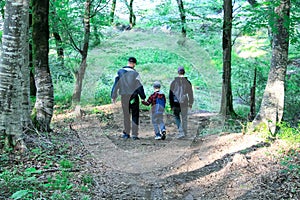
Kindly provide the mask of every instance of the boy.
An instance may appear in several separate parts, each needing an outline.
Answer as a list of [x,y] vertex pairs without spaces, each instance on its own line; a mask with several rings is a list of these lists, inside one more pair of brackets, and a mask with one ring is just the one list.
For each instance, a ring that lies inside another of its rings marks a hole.
[[165,107],[166,102],[166,98],[164,94],[160,91],[161,86],[160,82],[156,81],[153,83],[154,93],[149,97],[147,101],[142,101],[143,104],[148,106],[150,105],[152,106],[151,110],[152,116],[152,123],[154,128],[155,136],[155,140],[163,140],[166,138],[166,134],[165,125],[163,119],[163,115]]

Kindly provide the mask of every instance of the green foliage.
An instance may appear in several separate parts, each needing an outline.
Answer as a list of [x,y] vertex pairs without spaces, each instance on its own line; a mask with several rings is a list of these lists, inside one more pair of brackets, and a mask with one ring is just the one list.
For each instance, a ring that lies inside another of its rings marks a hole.
[[299,122],[298,127],[291,127],[289,123],[285,122],[281,122],[278,126],[280,128],[278,133],[277,136],[281,139],[287,140],[288,141],[293,144],[300,144],[300,124]]
[[58,82],[54,83],[54,97],[55,105],[56,105],[61,108],[65,109],[70,107],[72,103],[72,98],[74,83],[70,82],[62,81],[56,81]]
[[[34,148],[25,155],[15,155],[5,151],[2,151],[0,155],[0,178],[1,198],[10,199],[21,199],[25,200],[36,199],[55,199],[53,200],[61,199],[61,200],[78,198],[83,199],[89,199],[88,193],[94,182],[92,176],[89,174],[85,174],[82,179],[75,180],[74,173],[70,171],[75,167],[74,162],[66,158],[60,160],[55,156],[45,154],[50,151],[44,151],[40,148]],[[35,166],[25,167],[28,166],[27,159],[35,161],[39,165],[43,165],[38,167]],[[13,166],[10,159],[14,159],[14,164]],[[59,157],[65,157],[68,155],[62,155]],[[61,153],[66,153],[66,151],[62,151]],[[60,168],[57,167],[59,163]],[[86,188],[83,191],[82,188]]]
[[60,166],[63,168],[67,169],[68,168],[73,168],[73,163],[71,161],[67,160],[61,160],[60,162]]
[[[232,73],[232,87],[234,103],[234,107],[239,107],[243,109],[244,106],[250,106],[250,97],[251,87],[253,87],[254,75],[255,68],[257,69],[256,76],[256,86],[255,90],[256,94],[256,110],[258,110],[261,102],[268,76],[268,64],[265,60],[265,58],[260,58],[250,59],[252,58],[245,59],[235,56],[233,60]],[[246,117],[249,113],[243,113],[242,117]]]
[[99,79],[97,82],[96,90],[95,91],[94,104],[97,105],[103,105],[111,103],[111,96],[110,98],[111,92],[111,88],[113,84],[112,80],[111,79],[110,80],[108,75],[103,74]]
[[299,97],[300,91],[300,86],[299,88],[300,82],[300,71],[297,67],[292,67],[288,69],[288,73],[285,84],[285,104],[284,115],[284,119],[291,122],[296,126],[298,122],[300,117],[300,106],[299,108],[300,102],[300,95]]

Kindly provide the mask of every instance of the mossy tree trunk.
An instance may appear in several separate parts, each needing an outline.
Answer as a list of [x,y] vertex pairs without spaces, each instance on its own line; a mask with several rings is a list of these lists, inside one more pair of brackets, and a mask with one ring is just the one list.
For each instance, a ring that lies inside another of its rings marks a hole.
[[22,139],[22,135],[27,129],[30,124],[30,102],[29,98],[30,86],[29,69],[28,65],[29,59],[28,28],[29,0],[18,1],[12,0],[6,0],[5,19],[2,40],[2,56],[0,68],[0,133],[6,137],[7,144],[21,150],[27,149]]
[[33,64],[35,71],[35,81],[37,90],[35,106],[34,105],[33,120],[34,124],[38,130],[43,131],[50,132],[50,125],[53,114],[54,100],[53,87],[52,80],[50,72],[48,60],[49,46],[49,26],[48,22],[49,8],[49,0],[32,0],[32,32],[33,60]]
[[284,94],[285,86],[284,88],[287,65],[288,59],[289,37],[289,28],[290,4],[290,0],[281,0],[280,5],[275,8],[274,13],[274,18],[273,18],[275,26],[273,29],[272,56],[271,61],[271,66],[266,87],[264,93],[260,109],[253,122],[253,128],[260,127],[263,125],[274,135],[276,132],[277,123],[281,122],[283,116],[284,104]]

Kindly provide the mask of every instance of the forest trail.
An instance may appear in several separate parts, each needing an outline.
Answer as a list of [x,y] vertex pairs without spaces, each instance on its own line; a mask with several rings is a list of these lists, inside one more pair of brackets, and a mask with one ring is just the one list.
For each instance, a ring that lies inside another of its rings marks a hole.
[[240,133],[224,133],[202,136],[198,135],[201,127],[217,128],[217,123],[213,118],[217,115],[210,113],[189,113],[189,136],[181,140],[176,139],[176,128],[171,115],[167,115],[165,119],[167,130],[167,140],[155,141],[148,111],[141,111],[139,140],[124,139],[120,138],[122,130],[122,113],[118,105],[97,106],[101,114],[90,114],[74,121],[70,126],[78,135],[85,149],[89,152],[85,159],[86,170],[94,175],[95,184],[94,193],[94,199],[199,199],[207,200],[214,199],[265,199],[263,195],[272,196],[277,199],[278,194],[267,184],[273,184],[272,176],[278,173],[280,168],[275,157],[278,145],[266,143],[255,135],[244,135]]

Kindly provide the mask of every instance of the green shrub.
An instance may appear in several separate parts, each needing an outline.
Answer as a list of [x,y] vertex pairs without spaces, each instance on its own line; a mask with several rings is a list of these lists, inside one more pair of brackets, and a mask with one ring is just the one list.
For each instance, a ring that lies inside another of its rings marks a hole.
[[54,101],[56,106],[64,108],[68,108],[71,106],[72,102],[72,98],[74,86],[74,83],[71,82],[59,81],[58,82],[54,84]]
[[298,127],[291,127],[289,123],[285,122],[280,122],[282,123],[278,124],[279,128],[280,128],[278,134],[277,134],[280,139],[283,139],[288,141],[293,144],[300,144],[300,124],[299,122]]

